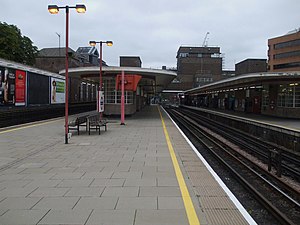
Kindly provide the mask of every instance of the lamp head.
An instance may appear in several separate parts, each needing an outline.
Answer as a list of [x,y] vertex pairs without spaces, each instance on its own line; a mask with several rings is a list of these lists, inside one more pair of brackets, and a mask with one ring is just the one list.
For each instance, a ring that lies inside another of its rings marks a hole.
[[59,10],[59,7],[56,5],[48,5],[48,11],[52,14],[58,14]]
[[81,4],[77,4],[76,7],[76,11],[79,13],[85,13],[86,12],[86,8],[85,5]]
[[90,46],[96,46],[96,41],[91,41],[89,42]]
[[108,41],[106,42],[107,46],[113,46],[113,41]]

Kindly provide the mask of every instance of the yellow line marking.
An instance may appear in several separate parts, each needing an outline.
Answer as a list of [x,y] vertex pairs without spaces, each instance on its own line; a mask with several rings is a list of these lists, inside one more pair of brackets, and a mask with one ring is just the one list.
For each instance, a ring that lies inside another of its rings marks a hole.
[[55,122],[56,121],[47,121],[49,122],[45,122],[31,125],[24,126],[16,128],[8,129],[9,130],[0,131],[0,135],[1,134],[7,133],[20,130],[33,127],[39,126]]
[[179,185],[181,193],[185,208],[188,219],[190,225],[200,225],[200,223],[193,204],[187,187],[183,176],[178,162],[171,142],[169,136],[165,123],[158,105],[158,109],[162,123],[163,128],[168,147],[171,157],[176,175]]

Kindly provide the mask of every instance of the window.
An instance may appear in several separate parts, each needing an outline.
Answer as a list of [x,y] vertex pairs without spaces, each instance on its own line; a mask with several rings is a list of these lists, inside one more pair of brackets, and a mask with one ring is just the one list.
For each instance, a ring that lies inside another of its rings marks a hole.
[[188,57],[189,55],[189,53],[179,53],[179,57],[182,58]]
[[291,51],[293,52],[289,52],[277,54],[274,55],[274,59],[278,59],[292,57],[300,56],[300,51]]
[[213,78],[209,77],[197,77],[196,80],[196,82],[205,82],[210,83],[208,82],[213,82]]
[[279,49],[283,48],[296,46],[300,46],[300,39],[296,40],[295,40],[279,43],[274,45],[274,49]]
[[278,101],[277,103],[278,107],[300,108],[300,87],[297,85],[299,84],[292,84],[288,85],[280,85],[278,95]]
[[289,63],[274,65],[273,69],[274,68],[275,69],[280,69],[291,68],[300,67],[300,62],[292,62],[294,63]]
[[220,58],[220,53],[215,53],[210,56],[213,58]]
[[[116,91],[115,88],[115,79],[113,78],[105,80],[104,81],[105,101],[105,103],[110,104],[120,104],[121,102],[121,91]],[[133,91],[125,91],[124,96],[125,94],[125,104],[133,104],[134,102]]]

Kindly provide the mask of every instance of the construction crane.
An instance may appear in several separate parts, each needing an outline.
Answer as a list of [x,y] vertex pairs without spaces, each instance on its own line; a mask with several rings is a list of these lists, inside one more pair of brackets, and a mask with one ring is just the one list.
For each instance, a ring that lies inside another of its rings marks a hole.
[[208,36],[209,32],[207,32],[204,39],[202,46],[203,47],[207,47]]

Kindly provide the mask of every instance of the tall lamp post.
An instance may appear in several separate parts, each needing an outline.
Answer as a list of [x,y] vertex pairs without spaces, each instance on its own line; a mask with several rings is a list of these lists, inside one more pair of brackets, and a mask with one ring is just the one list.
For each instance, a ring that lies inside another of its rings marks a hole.
[[[102,45],[103,43],[107,45],[107,46],[111,46],[113,45],[113,41],[91,41],[88,43],[92,46],[96,46],[97,43],[101,44],[100,45],[100,65],[99,82],[98,94],[97,109],[99,113],[100,111],[100,120],[102,120],[103,114],[104,109],[102,108],[100,103],[101,99],[99,99],[103,96],[102,91],[103,82],[102,79]],[[103,103],[104,105],[104,102]]]
[[61,9],[65,9],[66,13],[66,40],[65,67],[65,144],[68,144],[68,58],[69,32],[69,9],[77,9],[75,10],[79,13],[85,13],[86,9],[85,5],[81,4],[77,4],[76,6],[66,6],[60,7],[56,5],[48,5],[48,11],[52,14],[58,14],[60,8]]

